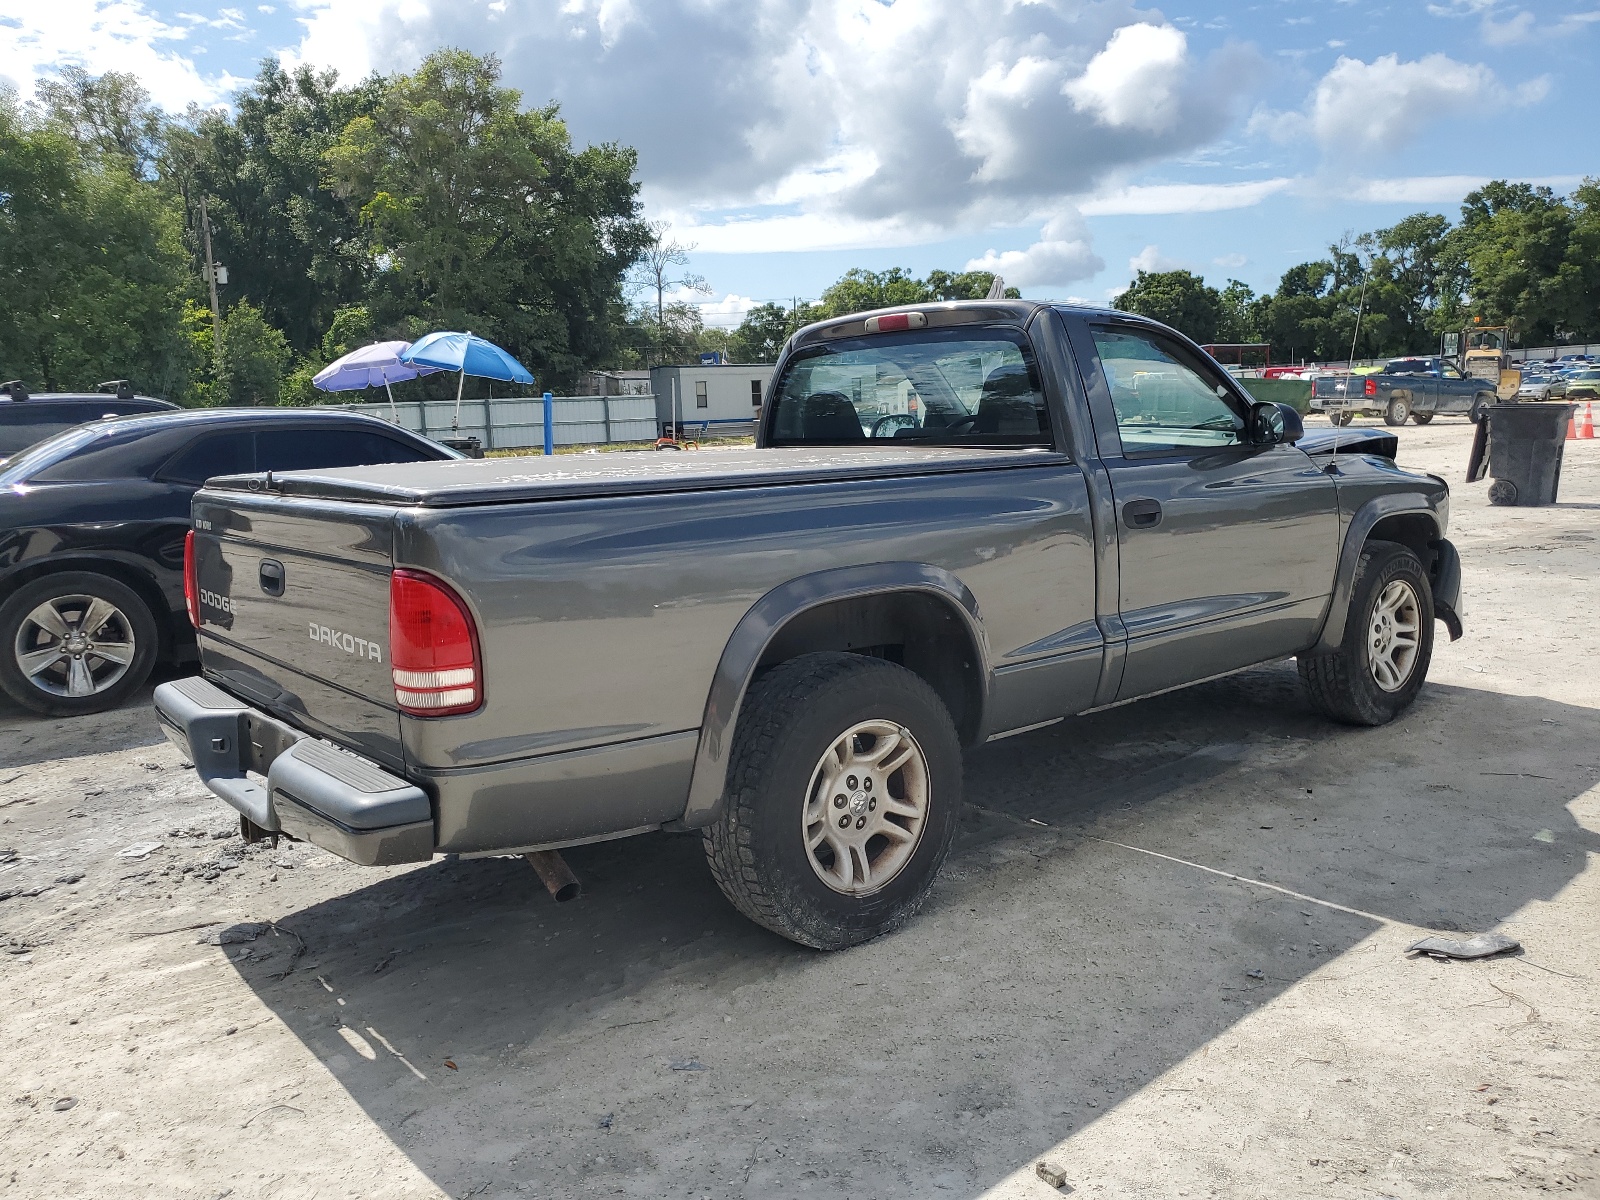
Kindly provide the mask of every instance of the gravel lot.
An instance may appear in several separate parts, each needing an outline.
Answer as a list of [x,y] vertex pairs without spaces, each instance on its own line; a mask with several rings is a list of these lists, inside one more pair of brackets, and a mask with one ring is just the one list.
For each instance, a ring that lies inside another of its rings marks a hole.
[[[693,837],[652,836],[569,852],[587,897],[557,908],[520,860],[489,859],[380,870],[356,868],[306,846],[243,847],[233,822],[156,732],[147,699],[103,717],[54,722],[0,709],[0,895],[0,1073],[5,1089],[0,1197],[507,1197],[1049,1197],[1033,1165],[1059,1163],[1075,1195],[1303,1197],[1600,1195],[1600,682],[1600,440],[1569,443],[1561,504],[1549,509],[1490,509],[1483,484],[1462,486],[1469,427],[1444,419],[1402,431],[1402,462],[1442,473],[1456,486],[1453,536],[1465,561],[1467,638],[1437,645],[1431,684],[1405,718],[1379,731],[1329,727],[1304,705],[1288,664],[1007,740],[969,755],[965,832],[924,914],[899,935],[830,957],[793,947],[737,918],[713,887]],[[1524,955],[1468,964],[1407,958],[1404,947],[1429,931],[1496,929],[1522,939]]]

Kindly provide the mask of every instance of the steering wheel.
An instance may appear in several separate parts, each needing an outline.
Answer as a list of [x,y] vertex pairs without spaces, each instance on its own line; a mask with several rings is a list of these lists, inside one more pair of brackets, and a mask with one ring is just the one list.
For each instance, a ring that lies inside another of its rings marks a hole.
[[965,432],[971,432],[975,426],[978,419],[978,414],[974,413],[956,419],[945,426],[943,432],[949,434]]
[[903,428],[917,429],[917,419],[909,414],[890,414],[876,420],[872,425],[869,436],[873,438],[886,437],[894,437],[894,432],[886,433],[879,432],[887,428],[897,430]]

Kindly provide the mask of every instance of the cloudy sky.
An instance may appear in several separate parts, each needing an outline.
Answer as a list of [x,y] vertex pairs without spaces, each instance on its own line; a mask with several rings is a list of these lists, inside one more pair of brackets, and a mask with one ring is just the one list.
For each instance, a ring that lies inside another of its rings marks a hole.
[[696,246],[693,265],[714,290],[707,319],[729,324],[753,301],[815,296],[847,267],[994,268],[1029,295],[1106,299],[1139,268],[1190,267],[1217,283],[1234,276],[1261,290],[1344,231],[1376,228],[1422,207],[1455,215],[1461,195],[1487,177],[1527,178],[1565,189],[1599,170],[1600,0],[1404,0],[1137,5],[1126,0],[290,0],[223,6],[162,0],[0,0],[0,72],[22,90],[64,64],[134,71],[164,106],[223,103],[266,55],[338,68],[344,78],[408,68],[441,44],[497,53],[530,103],[559,100],[578,141],[616,140],[638,147],[647,209]]

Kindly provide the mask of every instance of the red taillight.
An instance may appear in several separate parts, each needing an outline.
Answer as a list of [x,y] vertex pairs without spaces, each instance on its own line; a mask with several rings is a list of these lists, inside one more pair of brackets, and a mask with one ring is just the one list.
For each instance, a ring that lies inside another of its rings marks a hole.
[[1368,396],[1375,396],[1378,392],[1378,387],[1375,379],[1369,378],[1365,381],[1364,388],[1364,394]]
[[919,312],[890,314],[866,318],[864,324],[866,333],[882,333],[924,328],[927,323],[926,315]]
[[439,579],[418,572],[398,570],[391,575],[390,602],[390,655],[396,703],[402,712],[419,716],[443,716],[473,711],[482,703],[482,684],[476,632],[472,619],[459,597]]
[[184,593],[188,615],[193,627],[198,629],[201,624],[195,555],[195,534],[192,529],[186,533],[184,544],[184,562],[183,567]]

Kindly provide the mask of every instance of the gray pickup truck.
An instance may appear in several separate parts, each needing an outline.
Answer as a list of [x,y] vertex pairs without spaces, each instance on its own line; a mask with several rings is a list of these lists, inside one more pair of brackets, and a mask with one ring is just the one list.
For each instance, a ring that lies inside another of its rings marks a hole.
[[789,939],[823,949],[856,944],[902,923],[924,899],[958,824],[964,747],[1293,655],[1313,703],[1338,721],[1371,725],[1389,721],[1415,698],[1429,666],[1436,618],[1459,637],[1459,558],[1445,537],[1449,507],[1445,481],[1396,466],[1394,436],[1372,430],[1305,438],[1293,408],[1255,402],[1195,344],[1157,323],[1115,312],[1010,300],[930,305],[834,319],[798,331],[780,354],[753,450],[496,459],[213,479],[195,498],[187,573],[204,674],[157,688],[158,719],[210,788],[240,813],[247,838],[289,834],[363,865],[539,852],[654,830],[699,831],[716,881],[741,912]]
[[1389,426],[1402,426],[1409,419],[1422,426],[1439,414],[1465,414],[1475,423],[1481,419],[1484,408],[1496,402],[1496,384],[1488,380],[1464,376],[1453,363],[1441,358],[1416,357],[1391,360],[1380,373],[1327,375],[1314,380],[1310,409],[1325,414],[1335,426],[1349,425],[1356,415],[1381,416]]

